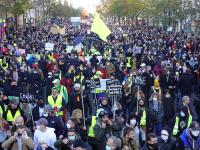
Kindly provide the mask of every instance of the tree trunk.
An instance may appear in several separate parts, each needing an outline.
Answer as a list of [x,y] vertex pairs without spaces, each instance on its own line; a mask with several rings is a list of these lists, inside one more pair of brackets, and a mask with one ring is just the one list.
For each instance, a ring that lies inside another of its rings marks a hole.
[[15,18],[15,29],[17,32],[18,28],[18,23],[17,16],[13,17]]
[[121,23],[120,19],[122,18],[118,17],[118,22],[120,27]]

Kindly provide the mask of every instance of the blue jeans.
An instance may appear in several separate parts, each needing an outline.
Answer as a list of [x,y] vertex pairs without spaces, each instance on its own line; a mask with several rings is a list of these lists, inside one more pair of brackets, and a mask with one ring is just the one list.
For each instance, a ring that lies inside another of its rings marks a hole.
[[154,123],[154,128],[156,131],[156,135],[159,136],[161,135],[162,125],[162,123],[156,123],[155,125]]

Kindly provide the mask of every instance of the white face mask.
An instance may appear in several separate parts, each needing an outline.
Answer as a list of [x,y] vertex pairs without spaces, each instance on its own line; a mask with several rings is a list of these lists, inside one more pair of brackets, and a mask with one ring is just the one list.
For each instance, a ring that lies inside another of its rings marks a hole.
[[136,119],[132,119],[131,121],[130,119],[130,124],[133,126],[135,126],[136,122]]
[[111,150],[111,147],[108,145],[106,145],[106,150]]
[[44,113],[43,115],[44,117],[48,117],[48,113]]
[[157,101],[157,98],[155,97],[154,96],[153,101]]
[[195,131],[192,130],[191,133],[193,136],[198,137],[200,132],[199,130]]
[[68,129],[71,127],[71,126],[68,122],[66,125]]
[[161,139],[165,141],[169,140],[168,139],[168,136],[166,135],[161,135]]
[[181,111],[180,114],[181,117],[185,117],[185,113]]

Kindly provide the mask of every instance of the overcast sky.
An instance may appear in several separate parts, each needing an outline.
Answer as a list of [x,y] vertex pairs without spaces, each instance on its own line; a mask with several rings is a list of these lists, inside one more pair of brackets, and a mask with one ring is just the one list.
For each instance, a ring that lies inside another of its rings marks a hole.
[[71,1],[71,2],[73,6],[73,7],[78,8],[78,7],[82,7],[88,11],[90,13],[91,13],[95,12],[96,8],[96,7],[100,2],[100,0],[73,0],[68,0],[70,4],[70,1]]

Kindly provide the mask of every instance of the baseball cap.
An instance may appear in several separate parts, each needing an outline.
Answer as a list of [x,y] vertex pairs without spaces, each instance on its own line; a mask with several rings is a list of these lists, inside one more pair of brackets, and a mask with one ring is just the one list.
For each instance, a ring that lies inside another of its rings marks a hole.
[[60,80],[58,79],[54,79],[52,83],[54,84],[55,83],[59,83]]

